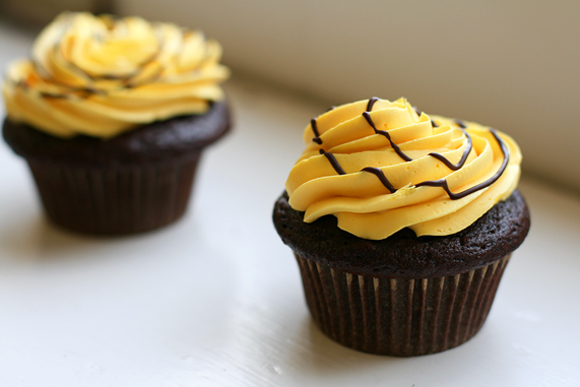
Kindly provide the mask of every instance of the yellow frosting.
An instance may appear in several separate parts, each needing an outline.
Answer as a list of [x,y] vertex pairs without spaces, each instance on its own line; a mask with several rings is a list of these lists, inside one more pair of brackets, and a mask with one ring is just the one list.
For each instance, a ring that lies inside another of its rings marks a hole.
[[63,13],[42,31],[33,46],[32,59],[18,61],[9,66],[3,92],[8,115],[11,120],[26,123],[52,135],[66,138],[81,134],[103,138],[112,137],[140,125],[181,115],[205,113],[212,102],[223,99],[223,92],[219,84],[228,78],[229,70],[219,63],[221,56],[221,47],[216,41],[206,40],[201,32],[186,30],[170,23],[150,23],[139,17],[115,18],[109,15],[97,16],[87,13]]
[[[366,100],[340,106],[321,115],[306,127],[304,134],[305,150],[290,172],[286,185],[291,208],[305,212],[304,221],[310,223],[325,215],[334,215],[338,221],[338,227],[361,238],[375,240],[383,239],[408,226],[418,235],[450,235],[458,232],[472,224],[498,202],[508,198],[517,185],[520,173],[521,153],[517,144],[508,135],[471,122],[464,122],[416,112],[404,98],[393,102],[377,99],[374,105]],[[465,163],[456,171],[429,153],[439,153],[456,166],[466,151]],[[445,181],[452,195],[464,196],[453,200],[443,187],[435,186],[417,186],[424,181]],[[393,193],[375,174],[362,170],[368,167],[379,168],[393,188]],[[465,190],[492,182],[490,186],[462,194]],[[377,130],[387,132],[395,146],[394,148],[385,135],[375,131],[373,124]],[[332,166],[331,157],[337,161],[341,174]],[[401,155],[396,152],[395,147],[399,148]],[[501,173],[497,180],[492,177]],[[370,104],[373,108],[366,113]],[[470,137],[472,146],[469,150]]]

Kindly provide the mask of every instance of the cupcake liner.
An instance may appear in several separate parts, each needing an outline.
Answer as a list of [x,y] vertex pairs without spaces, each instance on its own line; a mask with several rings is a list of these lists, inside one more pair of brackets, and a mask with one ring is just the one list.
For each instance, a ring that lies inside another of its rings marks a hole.
[[192,188],[199,156],[199,151],[194,157],[172,163],[154,164],[135,167],[99,168],[70,166],[65,164],[28,160],[29,166],[36,182],[40,196],[48,218],[57,225],[70,230],[87,233],[116,235],[142,232],[158,228],[175,221],[182,216],[186,209]]
[[382,278],[352,274],[324,266],[296,255],[302,278],[307,303],[314,321],[326,335],[345,346],[369,353],[396,356],[414,356],[439,352],[458,346],[472,337],[479,331],[489,312],[502,275],[511,254],[490,265],[453,276],[412,279]]

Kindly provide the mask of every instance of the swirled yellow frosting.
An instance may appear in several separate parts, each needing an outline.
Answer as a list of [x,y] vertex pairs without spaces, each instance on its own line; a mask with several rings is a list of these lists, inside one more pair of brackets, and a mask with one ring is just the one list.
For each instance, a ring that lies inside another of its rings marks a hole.
[[228,78],[229,70],[219,63],[222,51],[217,41],[206,40],[201,32],[184,29],[170,23],[151,23],[139,17],[115,18],[109,15],[97,16],[87,13],[63,13],[42,31],[32,48],[32,58],[15,62],[8,67],[3,91],[8,117],[17,122],[23,122],[52,135],[66,138],[81,134],[101,138],[109,138],[141,125],[182,115],[205,113],[212,102],[225,98],[219,84]]
[[290,172],[286,185],[290,205],[295,210],[305,212],[303,221],[310,223],[325,215],[336,216],[339,228],[364,239],[377,240],[383,239],[408,226],[418,235],[451,235],[468,227],[497,203],[508,198],[516,187],[520,176],[521,153],[517,144],[506,134],[472,122],[466,122],[418,112],[404,98],[393,102],[376,98],[338,106],[312,120],[304,132],[305,150]]

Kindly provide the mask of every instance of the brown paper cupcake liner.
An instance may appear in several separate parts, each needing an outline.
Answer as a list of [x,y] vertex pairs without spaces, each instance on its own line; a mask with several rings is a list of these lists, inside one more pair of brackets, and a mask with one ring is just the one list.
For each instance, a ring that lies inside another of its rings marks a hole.
[[37,185],[38,190],[48,218],[57,225],[67,229],[84,233],[118,235],[142,232],[158,228],[173,222],[184,214],[191,192],[200,153],[191,158],[172,163],[125,168],[89,168],[69,166],[65,164],[27,160]]
[[414,279],[380,278],[343,272],[314,262],[296,255],[302,278],[307,303],[314,321],[326,335],[345,346],[369,353],[396,356],[414,356],[440,352],[460,345],[475,335],[483,324],[490,310],[500,280],[511,254],[488,266],[453,276]]

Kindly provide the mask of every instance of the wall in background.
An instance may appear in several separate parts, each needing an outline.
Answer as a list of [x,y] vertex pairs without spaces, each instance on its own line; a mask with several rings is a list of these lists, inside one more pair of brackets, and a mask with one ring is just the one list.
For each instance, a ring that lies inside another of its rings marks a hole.
[[248,74],[322,98],[333,104],[377,96],[390,99],[405,96],[420,109],[428,112],[476,121],[504,130],[514,136],[523,149],[525,170],[580,191],[580,130],[577,116],[580,104],[580,2],[559,0],[417,1],[388,2],[377,0],[301,0],[283,1],[261,0],[232,1],[224,0],[201,1],[181,0],[117,0],[118,11],[123,14],[139,14],[149,19],[174,21],[180,24],[203,29],[208,36],[217,38],[225,48],[225,60],[235,72]]
[[72,11],[88,11],[96,13],[107,12],[112,12],[114,0],[0,0],[0,15],[7,20],[20,23],[29,27],[40,27],[48,23],[61,12],[65,10]]

